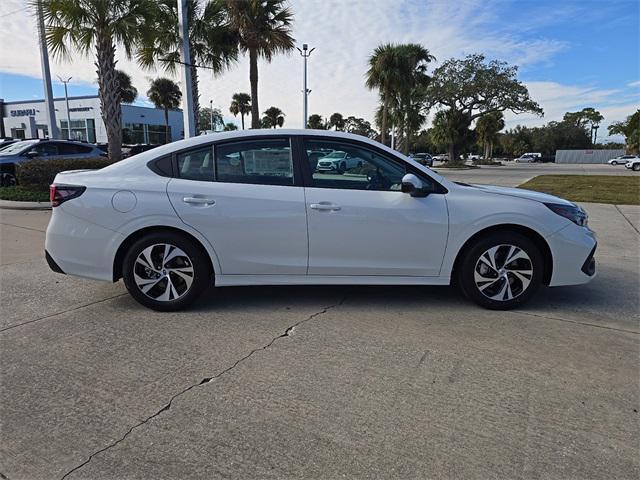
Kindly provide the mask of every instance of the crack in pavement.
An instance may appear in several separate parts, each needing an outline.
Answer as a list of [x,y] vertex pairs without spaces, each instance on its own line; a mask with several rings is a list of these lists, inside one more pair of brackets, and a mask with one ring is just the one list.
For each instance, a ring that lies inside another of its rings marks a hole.
[[31,320],[25,322],[10,326],[0,329],[0,333],[22,326],[40,321],[64,314],[70,312],[74,311],[90,306],[100,303],[108,301],[113,299],[127,295],[127,293],[122,293],[113,296],[85,304],[65,310]]
[[530,312],[518,311],[511,311],[510,313],[521,315],[530,316],[568,323],[610,330],[637,335],[640,335],[640,332],[637,331],[613,327],[574,320],[550,316],[542,314],[538,314]]
[[639,234],[640,234],[640,232],[630,220],[620,209],[618,206],[619,205],[614,205],[614,206],[617,210],[635,231]]
[[42,233],[46,233],[46,230],[42,230],[29,227],[22,226],[8,223],[2,222],[0,222],[0,225],[10,226],[12,227],[19,228]]
[[332,309],[343,305],[346,300],[346,294],[340,301],[335,304],[325,307],[319,311],[312,314],[288,327],[282,334],[272,338],[268,343],[261,347],[254,349],[225,369],[210,377],[206,377],[200,381],[187,387],[181,391],[172,396],[166,404],[156,412],[133,426],[120,438],[91,454],[84,462],[70,470],[60,478],[63,480],[76,471],[88,464],[95,456],[108,450],[125,440],[132,432],[170,409],[174,400],[195,388],[210,383],[231,371],[258,352],[266,350],[272,346],[278,339],[291,336],[295,328],[309,321],[326,313]]

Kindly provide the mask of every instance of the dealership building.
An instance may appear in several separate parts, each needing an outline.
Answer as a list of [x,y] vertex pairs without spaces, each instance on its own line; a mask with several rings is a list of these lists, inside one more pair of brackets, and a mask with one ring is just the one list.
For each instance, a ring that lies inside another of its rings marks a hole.
[[[67,106],[65,98],[54,98],[55,116],[61,138],[96,143],[107,143],[107,138],[105,126],[101,116],[100,101],[98,95],[69,97],[69,115],[67,115]],[[6,102],[0,99],[0,112],[2,116],[0,127],[0,137],[27,138],[49,138],[44,100],[18,101]],[[156,144],[165,143],[165,122],[163,110],[126,104],[121,105],[123,133],[123,143],[128,144],[147,143]],[[184,137],[182,110],[169,110],[169,135],[171,142]],[[69,129],[68,118],[71,124]]]

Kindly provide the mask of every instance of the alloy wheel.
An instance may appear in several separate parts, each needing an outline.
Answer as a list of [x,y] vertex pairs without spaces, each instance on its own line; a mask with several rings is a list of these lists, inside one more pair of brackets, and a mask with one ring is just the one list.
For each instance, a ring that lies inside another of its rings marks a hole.
[[182,297],[189,291],[194,279],[194,273],[193,262],[183,250],[171,244],[165,243],[160,243],[146,247],[137,257],[133,267],[133,276],[138,289],[148,297],[156,301],[172,301]]
[[533,264],[530,257],[522,248],[507,244],[501,244],[490,248],[483,253],[477,261],[474,270],[474,277],[475,285],[482,294],[491,300],[500,301],[509,301],[521,295],[530,285],[533,275]]

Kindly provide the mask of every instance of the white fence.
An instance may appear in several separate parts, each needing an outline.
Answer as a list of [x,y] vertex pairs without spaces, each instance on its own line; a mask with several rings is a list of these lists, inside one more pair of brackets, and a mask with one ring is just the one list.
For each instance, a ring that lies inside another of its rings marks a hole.
[[615,150],[600,150],[595,149],[591,150],[556,150],[555,163],[574,164],[604,164],[609,160],[618,156],[626,154],[623,149]]

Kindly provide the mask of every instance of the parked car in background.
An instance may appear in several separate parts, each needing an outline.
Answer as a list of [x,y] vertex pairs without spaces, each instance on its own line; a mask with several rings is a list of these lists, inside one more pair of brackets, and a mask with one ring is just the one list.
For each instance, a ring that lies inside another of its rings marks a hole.
[[625,164],[625,167],[634,171],[640,171],[640,157],[636,156]]
[[433,157],[428,153],[415,153],[410,155],[410,159],[411,158],[421,164],[428,167],[432,167],[433,165]]
[[446,154],[440,154],[433,156],[433,160],[441,162],[447,162],[448,160],[448,155]]
[[614,166],[621,165],[625,165],[635,159],[638,159],[639,157],[635,155],[621,155],[619,156],[609,160],[607,163]]
[[80,158],[95,158],[106,157],[106,153],[91,144],[62,140],[53,140],[36,139],[16,142],[12,144],[0,151],[0,183],[4,186],[16,185],[16,180],[15,167],[19,164],[34,158],[45,159],[56,159],[63,158],[67,159]]
[[334,151],[323,157],[318,159],[316,170],[319,172],[330,172],[343,173],[348,170],[363,166],[363,159],[360,158],[348,152],[338,151]]
[[514,160],[517,163],[533,163],[537,162],[541,155],[538,154],[538,155],[530,153],[525,153],[519,157]]
[[0,140],[0,151],[13,144],[19,141],[19,140],[9,138],[5,138]]
[[123,146],[122,150],[123,158],[127,158],[138,154],[158,147],[160,145],[154,144],[138,144],[132,145]]
[[[595,274],[596,235],[588,228],[586,211],[573,203],[551,195],[522,189],[455,183],[386,146],[362,136],[333,131],[271,129],[228,132],[177,141],[101,169],[58,173],[51,187],[53,213],[46,232],[45,258],[55,272],[113,282],[123,278],[127,290],[141,304],[160,311],[178,310],[191,304],[205,288],[247,285],[348,285],[460,285],[465,295],[483,307],[502,310],[516,307],[527,301],[541,285],[558,286],[588,283]],[[328,175],[312,168],[311,153],[332,150],[331,159],[357,158],[364,164],[355,172]]]

